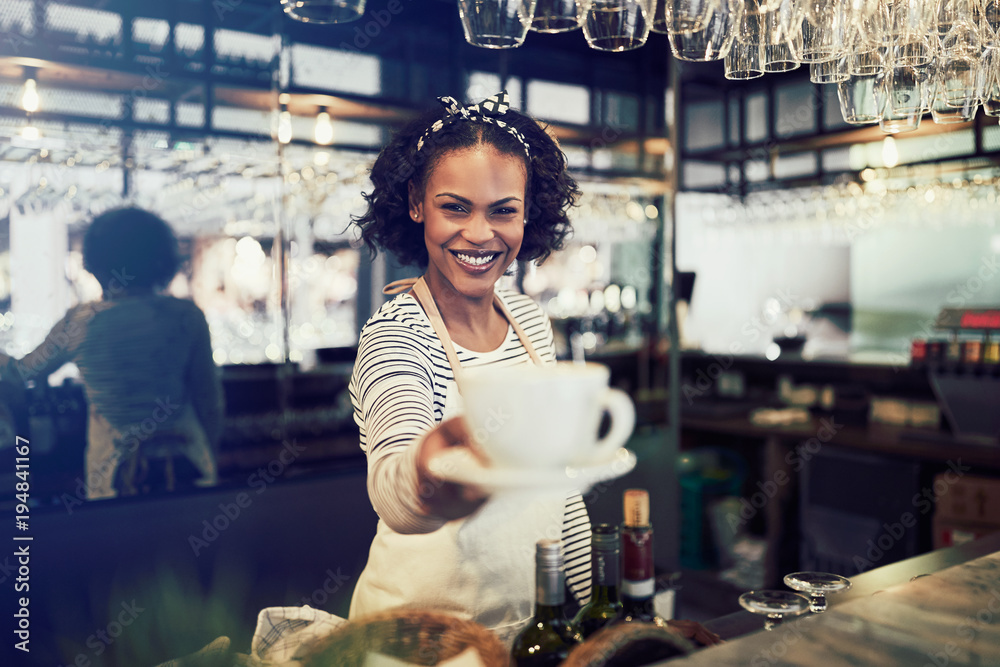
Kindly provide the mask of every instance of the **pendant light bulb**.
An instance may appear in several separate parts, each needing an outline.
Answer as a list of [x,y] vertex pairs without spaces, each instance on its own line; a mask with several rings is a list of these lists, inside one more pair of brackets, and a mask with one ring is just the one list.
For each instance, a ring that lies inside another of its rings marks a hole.
[[39,110],[39,99],[36,80],[31,77],[25,81],[21,102],[23,110],[29,113],[33,113]]
[[278,142],[282,144],[289,144],[292,138],[292,121],[290,112],[285,109],[280,112],[278,122],[277,134]]
[[882,151],[882,155],[884,166],[888,168],[893,168],[899,164],[899,158],[895,140],[890,136],[886,136],[883,141]]
[[330,145],[333,140],[333,128],[329,113],[323,107],[316,117],[314,131],[314,138],[316,143],[322,145]]

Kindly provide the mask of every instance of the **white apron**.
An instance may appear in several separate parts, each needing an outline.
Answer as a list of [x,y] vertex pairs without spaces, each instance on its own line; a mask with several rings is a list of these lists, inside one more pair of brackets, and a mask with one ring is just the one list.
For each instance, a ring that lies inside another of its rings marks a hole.
[[[538,539],[560,539],[566,499],[562,494],[532,495],[493,495],[476,513],[463,519],[451,521],[432,533],[408,535],[398,534],[380,520],[370,549],[369,558],[354,591],[349,615],[351,619],[399,606],[406,606],[450,612],[490,628],[508,646],[532,618],[535,599],[534,554]],[[444,347],[458,386],[461,368],[451,340],[426,284],[421,277],[416,281],[398,281],[385,288],[388,294],[397,286],[413,286],[414,295],[422,306]],[[530,340],[496,294],[494,300],[512,326],[535,364],[542,363]],[[458,415],[458,406],[449,392],[443,419]]]

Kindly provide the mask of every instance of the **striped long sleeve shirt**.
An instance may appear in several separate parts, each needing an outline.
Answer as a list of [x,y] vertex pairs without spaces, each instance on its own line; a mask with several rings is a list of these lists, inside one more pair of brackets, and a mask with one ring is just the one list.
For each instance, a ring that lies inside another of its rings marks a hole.
[[[453,375],[443,347],[421,307],[411,295],[402,295],[385,304],[366,324],[360,338],[358,354],[350,384],[350,392],[360,433],[360,444],[368,459],[368,492],[375,511],[388,527],[401,534],[430,533],[443,525],[446,520],[425,514],[419,499],[414,445],[432,428],[452,412],[457,391]],[[591,531],[587,509],[579,492],[566,499],[562,530],[568,588],[581,604],[590,597],[590,572]],[[524,330],[544,363],[555,363],[553,335],[549,320],[529,296],[498,290],[508,309]],[[530,357],[511,326],[501,347],[489,352],[472,352],[456,345],[456,353],[463,369],[530,363]]]

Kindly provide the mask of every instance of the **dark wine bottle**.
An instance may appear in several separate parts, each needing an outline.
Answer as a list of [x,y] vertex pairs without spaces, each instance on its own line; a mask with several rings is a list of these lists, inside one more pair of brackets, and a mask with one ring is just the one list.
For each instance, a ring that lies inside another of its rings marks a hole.
[[580,609],[574,620],[583,637],[587,638],[602,628],[619,619],[622,614],[622,604],[619,597],[620,563],[620,533],[618,527],[610,524],[596,524],[592,531],[592,595],[590,601]]
[[565,618],[565,583],[564,560],[561,541],[543,539],[536,544],[536,601],[535,614],[530,624],[515,638],[511,653],[514,664],[518,667],[545,667],[559,665],[567,656],[571,649],[582,641],[582,637],[574,624]]
[[622,531],[622,547],[623,573],[621,593],[623,610],[621,620],[625,622],[644,622],[666,627],[667,622],[656,614],[654,605],[655,587],[655,579],[653,553],[653,530],[649,521],[649,499],[647,490],[629,489],[624,493],[624,527]]

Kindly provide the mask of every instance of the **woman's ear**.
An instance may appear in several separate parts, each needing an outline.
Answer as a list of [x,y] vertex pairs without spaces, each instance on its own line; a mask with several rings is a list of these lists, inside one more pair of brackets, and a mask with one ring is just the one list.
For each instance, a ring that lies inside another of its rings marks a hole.
[[421,198],[412,180],[408,181],[408,193],[410,217],[418,224],[423,222],[423,214]]

